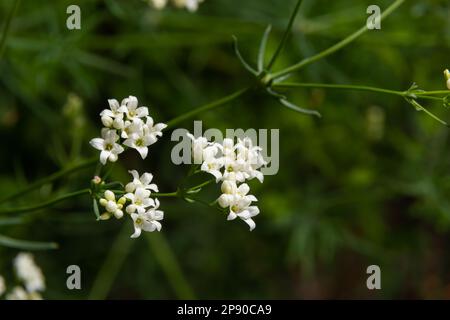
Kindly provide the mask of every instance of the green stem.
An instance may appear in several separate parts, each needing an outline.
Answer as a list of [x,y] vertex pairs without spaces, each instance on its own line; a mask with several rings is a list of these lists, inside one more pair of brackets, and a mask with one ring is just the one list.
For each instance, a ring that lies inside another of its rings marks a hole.
[[16,0],[13,5],[6,19],[2,34],[0,41],[0,60],[3,54],[8,34],[10,28],[11,22],[19,6],[20,2],[20,0]]
[[179,197],[179,193],[177,192],[172,192],[170,193],[152,193],[151,196],[160,197]]
[[195,295],[191,287],[186,279],[178,262],[177,259],[164,235],[158,232],[153,232],[145,235],[147,239],[149,247],[153,252],[155,258],[160,265],[170,283],[173,288],[178,299],[195,299]]
[[53,206],[53,205],[68,199],[80,196],[81,195],[88,194],[91,192],[90,189],[84,189],[75,192],[69,193],[48,201],[37,205],[23,207],[13,208],[0,209],[0,214],[18,213],[25,212],[30,212],[35,211],[49,207]]
[[207,185],[212,184],[210,183],[217,181],[214,179],[210,179],[212,180],[209,180],[193,187],[190,187],[189,190],[194,190],[199,189]]
[[[279,78],[289,73],[299,70],[305,66],[310,64],[323,58],[337,51],[346,46],[358,38],[369,30],[365,24],[363,27],[346,38],[325,50],[313,56],[304,59],[298,63],[291,66],[278,72],[274,73],[271,77],[271,79]],[[393,4],[386,9],[381,15],[380,19],[382,20],[388,16],[398,8],[405,0],[396,0]]]
[[29,192],[41,186],[51,182],[57,179],[66,175],[85,168],[94,165],[97,161],[99,157],[95,157],[95,158],[84,161],[72,166],[63,169],[46,177],[45,177],[30,184],[25,188],[19,191],[6,196],[0,200],[0,203],[3,203],[7,201],[12,200]]
[[279,84],[275,84],[271,87],[278,88],[296,88],[300,87],[307,88],[321,88],[340,89],[347,90],[368,91],[382,93],[391,94],[401,96],[406,96],[406,92],[386,89],[360,85],[345,85],[333,84],[311,83],[281,83]]
[[294,22],[297,15],[302,2],[302,0],[298,0],[291,16],[287,27],[284,33],[281,41],[270,61],[267,67],[267,70],[270,71],[276,61],[277,58],[281,52],[284,47],[286,43],[291,30]]
[[[288,82],[284,83],[274,84],[271,86],[274,88],[324,88],[335,89],[350,90],[365,91],[381,93],[390,94],[404,97],[408,97],[410,93],[407,91],[402,91],[392,90],[381,88],[362,85],[347,85],[335,84],[313,83],[301,83]],[[450,91],[417,91],[412,92],[419,98],[438,100],[442,100],[442,98],[432,97],[428,97],[431,95],[443,94],[444,93],[450,94]]]
[[179,123],[200,113],[206,111],[208,111],[217,107],[225,104],[232,101],[246,93],[250,88],[244,88],[213,102],[203,105],[193,110],[176,117],[166,123],[168,127],[172,127]]
[[417,93],[415,94],[420,95],[450,95],[450,90],[438,90],[436,91],[428,91]]

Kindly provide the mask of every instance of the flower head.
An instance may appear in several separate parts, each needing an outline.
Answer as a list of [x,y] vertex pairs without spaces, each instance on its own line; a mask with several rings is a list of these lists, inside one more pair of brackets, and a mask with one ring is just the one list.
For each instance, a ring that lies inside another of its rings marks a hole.
[[116,199],[115,194],[111,191],[107,189],[104,193],[104,197],[99,200],[100,205],[101,205],[106,208],[106,212],[101,215],[100,219],[105,220],[109,219],[113,214],[117,219],[119,219],[123,217],[123,213],[122,208],[126,201],[126,198],[122,197],[117,202]]
[[124,151],[122,144],[138,151],[143,159],[147,157],[148,151],[148,147],[156,142],[162,135],[162,130],[168,126],[163,123],[154,124],[153,118],[149,116],[148,108],[143,106],[139,108],[137,97],[131,96],[122,100],[121,105],[117,100],[113,99],[108,100],[109,108],[104,110],[100,113],[102,123],[106,127],[102,129],[102,138],[94,138],[89,142],[93,147],[101,151],[100,156],[100,162],[105,165],[108,160],[114,162],[118,160],[118,155]]

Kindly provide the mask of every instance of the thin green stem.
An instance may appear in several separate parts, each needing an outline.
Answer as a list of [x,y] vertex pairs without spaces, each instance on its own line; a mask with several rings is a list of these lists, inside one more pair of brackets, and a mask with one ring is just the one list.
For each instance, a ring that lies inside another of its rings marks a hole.
[[69,193],[48,201],[42,203],[37,205],[22,207],[12,208],[0,209],[0,214],[18,213],[35,211],[49,207],[53,206],[53,205],[71,198],[75,198],[81,195],[88,194],[92,191],[89,189],[84,189],[75,192]]
[[283,35],[282,39],[270,61],[268,65],[267,66],[267,70],[270,71],[277,59],[277,58],[281,52],[284,47],[286,43],[292,28],[294,22],[297,15],[302,2],[302,0],[298,0],[291,16],[287,27]]
[[190,187],[189,190],[194,190],[199,189],[205,186],[210,184],[215,181],[216,181],[215,179],[211,179],[211,180],[206,181],[200,184],[193,187]]
[[201,106],[193,110],[176,117],[166,123],[168,127],[172,127],[179,123],[196,115],[202,112],[208,111],[225,104],[234,100],[246,93],[251,88],[244,88],[215,101]]
[[[408,97],[411,93],[407,91],[390,90],[388,89],[362,85],[347,85],[335,84],[313,83],[301,83],[287,82],[285,83],[273,84],[272,87],[275,88],[316,88],[337,89],[348,90],[365,91],[381,93],[390,94],[404,97]],[[413,91],[413,93],[419,98],[437,100],[442,100],[442,98],[434,97],[430,97],[430,95],[436,95],[445,93],[450,94],[450,91]]]
[[159,193],[159,192],[157,193],[153,193],[150,195],[157,197],[179,197],[179,193],[177,192],[163,193]]
[[386,89],[360,85],[344,85],[334,84],[312,83],[281,83],[279,84],[275,84],[271,87],[278,88],[296,88],[300,87],[307,88],[323,88],[338,89],[349,90],[366,91],[382,93],[391,94],[401,96],[406,96],[406,92]]
[[[364,26],[357,31],[350,35],[346,38],[325,50],[313,56],[304,59],[298,63],[291,66],[278,72],[274,73],[271,77],[271,79],[274,79],[282,77],[292,72],[296,71],[333,53],[341,49],[349,44],[358,38],[369,30],[365,24]],[[399,7],[405,0],[396,0],[393,4],[386,9],[381,15],[380,19],[382,20],[387,17]]]
[[66,175],[77,171],[93,165],[97,162],[98,158],[99,157],[95,157],[95,158],[84,161],[72,166],[70,166],[61,170],[41,179],[34,182],[30,184],[25,188],[21,190],[8,195],[0,200],[0,204],[14,199],[40,187],[41,186],[51,182],[60,178]]
[[426,91],[418,93],[416,94],[419,95],[450,95],[450,90],[438,90],[436,91]]
[[177,259],[164,235],[158,232],[154,232],[146,234],[148,244],[153,253],[155,258],[160,265],[170,283],[173,288],[178,299],[195,299],[195,295],[193,290],[182,271]]
[[7,36],[10,29],[11,22],[19,6],[20,2],[20,0],[16,0],[13,5],[7,16],[5,24],[3,29],[2,34],[0,41],[0,60],[2,56],[5,48]]

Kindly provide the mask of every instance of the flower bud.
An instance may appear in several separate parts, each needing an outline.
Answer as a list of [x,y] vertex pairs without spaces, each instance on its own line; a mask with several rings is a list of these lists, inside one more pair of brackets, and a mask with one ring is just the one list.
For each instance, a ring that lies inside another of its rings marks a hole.
[[115,196],[113,192],[109,190],[106,190],[104,194],[105,198],[109,201],[115,201]]
[[444,75],[446,79],[446,84],[448,89],[450,90],[450,72],[447,68],[445,71],[444,69]]
[[92,180],[93,183],[96,184],[100,184],[102,181],[100,177],[98,176],[94,176],[94,178]]
[[129,205],[128,207],[127,205],[126,212],[130,214],[131,214],[135,212],[136,210],[136,206],[134,205]]
[[111,216],[112,215],[108,212],[103,213],[102,215],[100,215],[99,219],[102,220],[109,220]]
[[107,116],[103,116],[102,115],[101,120],[104,126],[109,128],[110,127],[113,125],[113,119],[111,117]]
[[105,207],[107,211],[113,213],[117,210],[118,210],[118,206],[117,206],[116,202],[112,201],[108,201],[107,205]]
[[121,197],[117,202],[119,204],[124,205],[126,203],[127,199],[125,197]]
[[236,184],[232,181],[226,180],[222,183],[221,190],[224,194],[231,194],[235,193],[236,189]]
[[99,200],[100,205],[104,206],[105,207],[107,205],[108,201],[106,199],[102,198]]
[[114,216],[118,219],[122,218],[123,216],[123,211],[121,210],[117,210],[114,212]]

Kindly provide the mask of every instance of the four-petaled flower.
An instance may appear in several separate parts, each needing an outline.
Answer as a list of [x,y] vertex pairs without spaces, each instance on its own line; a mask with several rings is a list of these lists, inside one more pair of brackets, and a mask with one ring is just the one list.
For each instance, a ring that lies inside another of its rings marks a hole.
[[142,230],[147,232],[160,231],[162,227],[161,223],[159,221],[164,218],[164,214],[162,210],[157,210],[159,206],[159,202],[158,199],[155,199],[155,206],[147,211],[145,212],[132,213],[131,216],[134,224],[134,228],[135,232],[131,236],[131,238],[136,238],[140,236]]
[[114,163],[118,158],[118,154],[123,153],[124,149],[121,145],[117,143],[119,137],[116,132],[116,131],[105,128],[101,131],[102,138],[95,138],[90,141],[90,144],[96,149],[101,150],[100,157],[100,161],[104,166],[108,160]]

